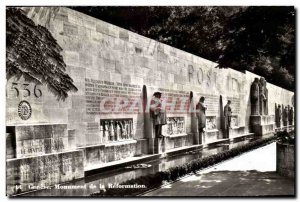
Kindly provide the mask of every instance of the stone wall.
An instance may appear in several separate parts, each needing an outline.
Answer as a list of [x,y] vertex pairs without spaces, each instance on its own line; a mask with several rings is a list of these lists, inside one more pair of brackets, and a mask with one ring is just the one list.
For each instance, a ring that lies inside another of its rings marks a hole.
[[[155,153],[155,140],[148,106],[154,92],[159,91],[163,93],[163,97],[167,102],[167,117],[171,120],[180,120],[180,132],[171,137],[165,137],[164,150],[178,148],[195,144],[195,137],[197,133],[197,122],[194,110],[200,97],[205,96],[208,107],[207,114],[210,127],[204,139],[209,141],[213,141],[223,138],[222,125],[222,110],[228,99],[232,100],[232,107],[235,118],[235,126],[240,133],[250,133],[250,86],[257,75],[247,72],[241,72],[230,69],[217,69],[218,64],[142,36],[113,25],[64,7],[27,7],[23,9],[26,13],[35,23],[46,27],[52,34],[62,48],[62,54],[67,67],[67,72],[71,77],[79,91],[75,93],[70,93],[68,98],[64,101],[58,101],[48,90],[46,86],[37,86],[22,79],[17,80],[13,78],[7,81],[6,125],[12,127],[23,125],[58,124],[67,124],[67,129],[76,139],[72,139],[72,145],[81,150],[85,150],[84,161],[86,167],[93,166],[93,161],[102,162],[109,162],[127,157],[121,154],[124,148],[128,150],[128,157],[142,154]],[[267,87],[269,91],[269,114],[273,116],[275,103],[292,106],[292,97],[294,93],[268,83]],[[109,145],[123,141],[126,146],[113,146],[114,157],[106,157]],[[126,128],[128,124],[132,127],[129,134],[126,138],[120,137],[120,131]],[[23,116],[22,105],[30,106],[30,117]],[[168,124],[163,129],[165,134],[169,133]],[[108,139],[109,134],[111,138],[114,132],[114,139]],[[112,129],[112,123],[116,129]],[[143,101],[148,104],[144,106]],[[158,152],[162,152],[161,147]]]

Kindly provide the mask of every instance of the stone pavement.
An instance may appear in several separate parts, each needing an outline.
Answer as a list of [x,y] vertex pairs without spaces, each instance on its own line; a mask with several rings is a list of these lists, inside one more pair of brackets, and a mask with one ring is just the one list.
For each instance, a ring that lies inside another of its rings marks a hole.
[[195,175],[188,176],[172,184],[169,184],[146,194],[143,196],[292,196],[295,194],[294,185],[294,179],[290,179],[279,175],[276,172],[276,143],[273,143],[234,158],[223,162],[214,166],[201,171]]

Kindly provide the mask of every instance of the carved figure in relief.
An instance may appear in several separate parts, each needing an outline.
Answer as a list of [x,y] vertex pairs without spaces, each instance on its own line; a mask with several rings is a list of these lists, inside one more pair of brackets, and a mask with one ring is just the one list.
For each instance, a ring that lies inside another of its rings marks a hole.
[[167,130],[168,135],[172,135],[173,134],[173,130],[172,125],[173,127],[172,122],[172,121],[169,117],[167,123],[168,121],[168,132]]
[[109,140],[112,141],[114,140],[114,124],[112,120],[109,122]]
[[203,103],[205,102],[205,98],[203,97],[202,96],[199,100],[198,104],[196,106],[196,115],[198,119],[198,130],[199,132],[200,140],[202,140],[202,137],[205,131],[204,132],[206,125],[206,115],[205,113],[207,109],[207,106]]
[[155,136],[156,138],[160,138],[164,137],[162,134],[162,126],[167,124],[166,111],[162,105],[162,101],[161,97],[162,93],[158,92],[155,92],[150,102],[150,115],[153,121],[153,123],[155,131]]
[[104,123],[100,124],[100,137],[102,140],[103,142],[104,136],[104,128],[103,124]]
[[117,120],[115,125],[116,131],[116,135],[115,133],[116,140],[122,139],[121,138],[121,131],[120,122],[118,121]]
[[255,78],[254,81],[251,86],[250,96],[251,100],[251,115],[259,115],[259,101],[260,97],[259,82],[258,78]]
[[129,137],[129,133],[130,135],[129,130],[129,121],[125,120],[125,138],[128,139]]
[[178,134],[178,123],[176,119],[174,118],[172,122],[173,126],[172,125],[173,133],[174,134]]
[[133,138],[133,131],[134,133],[133,128],[133,121],[131,120],[129,120],[129,138]]
[[125,120],[122,120],[121,123],[121,139],[126,139],[126,135],[125,126]]
[[106,121],[104,123],[104,137],[105,141],[108,141],[110,136],[109,133],[109,123],[110,122]]
[[224,112],[225,126],[226,137],[228,138],[229,137],[229,133],[231,126],[232,110],[230,104],[231,106],[231,100],[228,100],[227,103],[224,108]]

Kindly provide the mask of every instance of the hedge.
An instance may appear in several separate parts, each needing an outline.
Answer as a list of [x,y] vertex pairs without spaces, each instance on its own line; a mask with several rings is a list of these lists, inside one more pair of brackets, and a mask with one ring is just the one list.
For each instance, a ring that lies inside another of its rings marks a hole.
[[126,181],[120,184],[123,185],[132,185],[136,184],[141,185],[145,185],[146,188],[109,188],[92,194],[89,196],[96,197],[128,197],[143,193],[145,191],[159,187],[166,181],[170,182],[175,181],[180,178],[188,174],[192,174],[202,169],[238,155],[251,150],[255,149],[272,141],[277,138],[274,136],[269,138],[261,139],[225,151],[207,157],[195,159],[187,163],[178,166],[172,167],[165,171],[161,171],[154,174],[151,174]]

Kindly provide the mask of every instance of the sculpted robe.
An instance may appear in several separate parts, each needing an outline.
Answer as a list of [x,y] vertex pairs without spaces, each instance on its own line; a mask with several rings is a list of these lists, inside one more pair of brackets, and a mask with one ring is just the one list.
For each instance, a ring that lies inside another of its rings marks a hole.
[[207,108],[202,104],[204,103],[199,102],[196,106],[196,110],[197,110],[196,114],[198,119],[198,128],[202,129],[206,127],[206,117],[205,112]]
[[254,81],[251,86],[250,99],[251,97],[251,115],[259,115],[259,86],[258,82]]
[[232,110],[230,106],[227,104],[226,104],[224,108],[224,112],[225,124],[225,129],[229,128],[231,123]]

